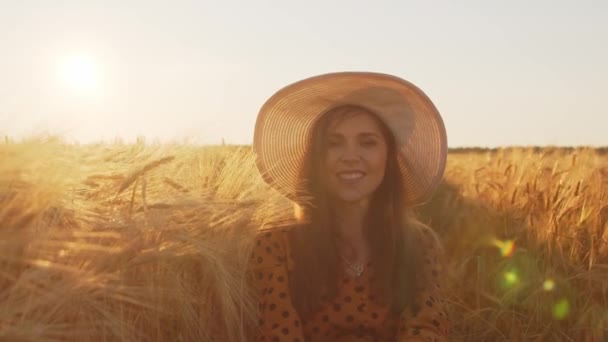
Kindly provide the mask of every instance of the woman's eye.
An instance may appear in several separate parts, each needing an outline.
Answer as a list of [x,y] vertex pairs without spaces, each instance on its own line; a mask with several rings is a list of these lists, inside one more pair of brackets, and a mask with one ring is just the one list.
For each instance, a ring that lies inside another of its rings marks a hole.
[[335,147],[340,145],[340,142],[336,140],[332,141],[331,139],[330,141],[328,141],[327,145],[330,147]]
[[374,140],[366,140],[368,141],[363,141],[362,144],[363,146],[368,147],[372,147],[377,145],[377,142]]

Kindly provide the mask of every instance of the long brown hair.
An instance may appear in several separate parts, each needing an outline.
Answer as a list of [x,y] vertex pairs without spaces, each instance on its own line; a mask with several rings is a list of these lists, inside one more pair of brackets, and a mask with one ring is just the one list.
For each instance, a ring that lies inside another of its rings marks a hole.
[[417,223],[410,209],[405,207],[403,191],[398,162],[398,153],[394,137],[386,125],[373,113],[363,108],[349,105],[335,108],[325,113],[315,126],[311,141],[307,161],[301,172],[300,194],[308,199],[296,204],[296,218],[302,223],[290,234],[290,241],[294,263],[294,271],[290,278],[292,301],[300,314],[305,316],[317,309],[322,301],[335,297],[337,293],[338,256],[334,241],[332,225],[334,221],[326,189],[322,185],[320,170],[324,161],[327,131],[330,124],[343,118],[350,113],[363,110],[373,116],[380,126],[388,147],[387,163],[383,180],[372,197],[364,225],[364,232],[369,244],[375,272],[375,282],[381,298],[385,303],[390,303],[392,311],[396,314],[412,304],[417,290],[417,277],[420,266],[420,252],[413,236]]

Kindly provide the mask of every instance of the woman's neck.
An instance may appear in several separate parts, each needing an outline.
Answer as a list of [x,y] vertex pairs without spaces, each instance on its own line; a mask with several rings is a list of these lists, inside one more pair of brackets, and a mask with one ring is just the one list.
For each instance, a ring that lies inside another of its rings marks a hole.
[[347,257],[352,258],[366,258],[368,253],[367,248],[367,242],[365,237],[364,224],[368,208],[367,202],[346,203],[341,202],[332,204],[334,213],[335,227],[338,241]]

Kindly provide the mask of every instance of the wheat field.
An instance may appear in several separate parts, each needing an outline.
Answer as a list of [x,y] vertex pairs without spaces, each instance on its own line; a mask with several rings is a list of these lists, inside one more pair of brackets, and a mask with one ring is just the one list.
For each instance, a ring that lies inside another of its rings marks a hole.
[[[0,147],[0,341],[213,341],[245,341],[256,309],[244,270],[255,230],[292,218],[292,206],[265,185],[257,174],[249,146],[196,146],[185,144],[126,144],[70,145],[52,137],[35,138],[17,143],[7,139]],[[430,202],[419,208],[420,218],[436,230],[444,245],[448,259],[448,299],[453,341],[608,341],[608,150],[587,148],[516,148],[488,150],[450,150],[444,183]]]

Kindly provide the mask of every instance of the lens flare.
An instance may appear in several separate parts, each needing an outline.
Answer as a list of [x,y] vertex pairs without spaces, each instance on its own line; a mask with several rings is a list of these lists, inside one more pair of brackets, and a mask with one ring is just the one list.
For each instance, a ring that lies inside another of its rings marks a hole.
[[555,286],[555,282],[551,279],[546,279],[543,284],[543,289],[546,291],[551,291],[553,290]]
[[515,248],[515,244],[513,240],[506,240],[504,241],[496,239],[494,240],[493,241],[493,245],[499,248],[500,252],[503,257],[508,257],[512,256]]
[[567,299],[563,298],[553,305],[553,317],[558,320],[561,320],[565,318],[568,314],[570,309],[570,305]]
[[505,286],[507,287],[511,287],[518,283],[519,279],[519,277],[517,271],[513,269],[513,270],[506,271],[503,276]]

